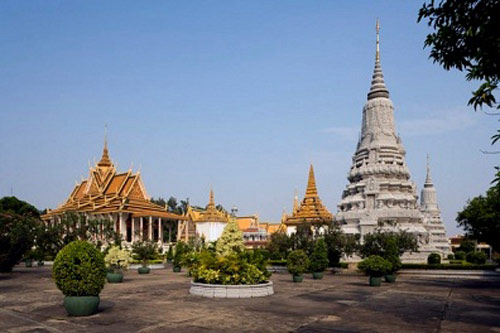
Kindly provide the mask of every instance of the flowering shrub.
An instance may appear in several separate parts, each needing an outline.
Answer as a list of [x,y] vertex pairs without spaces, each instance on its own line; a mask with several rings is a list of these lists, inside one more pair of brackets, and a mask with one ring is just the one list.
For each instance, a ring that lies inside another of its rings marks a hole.
[[127,250],[123,250],[116,246],[114,246],[109,249],[108,253],[104,259],[106,265],[109,269],[114,270],[127,269],[131,263],[132,259],[128,251]]
[[211,284],[234,285],[246,285],[259,284],[268,282],[271,274],[266,270],[266,261],[261,254],[255,251],[247,251],[239,253],[233,253],[223,256],[217,256],[214,252],[207,250],[196,253],[191,253],[189,257],[189,273],[193,278],[194,282]]

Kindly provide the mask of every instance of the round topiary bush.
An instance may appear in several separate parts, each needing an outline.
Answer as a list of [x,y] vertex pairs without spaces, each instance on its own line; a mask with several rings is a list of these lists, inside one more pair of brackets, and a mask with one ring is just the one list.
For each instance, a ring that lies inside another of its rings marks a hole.
[[470,263],[477,264],[485,264],[487,260],[487,256],[484,252],[480,251],[471,251],[473,252],[469,252],[466,256],[466,261]]
[[455,252],[455,256],[454,254],[456,260],[465,260],[466,254],[464,251],[459,251]]
[[441,257],[438,253],[434,253],[434,252],[430,254],[429,255],[427,259],[427,263],[430,264],[440,264],[441,262]]
[[104,255],[93,245],[84,241],[75,241],[70,243],[60,250],[55,259],[52,274],[57,286],[65,296],[98,296],[104,286],[106,279],[106,268],[104,260]]

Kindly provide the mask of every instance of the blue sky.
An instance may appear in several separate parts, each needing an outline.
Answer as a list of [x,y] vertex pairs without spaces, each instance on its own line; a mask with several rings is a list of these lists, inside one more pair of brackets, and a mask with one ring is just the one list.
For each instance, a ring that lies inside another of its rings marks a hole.
[[283,207],[290,212],[295,188],[304,193],[309,163],[314,163],[319,192],[324,204],[334,213],[344,187],[361,122],[361,113],[369,87],[374,63],[375,19],[381,19],[381,59],[387,85],[394,103],[397,128],[407,150],[407,162],[420,192],[425,175],[425,155],[430,153],[432,172],[448,234],[456,233],[455,216],[469,198],[485,192],[492,178],[499,156],[482,154],[480,150],[491,150],[489,138],[499,125],[494,117],[470,110],[466,104],[476,84],[465,82],[463,72],[446,71],[428,59],[429,50],[423,49],[423,41],[429,30],[425,24],[416,22],[420,2],[396,1],[215,1],[105,1],[1,1],[0,9],[0,196],[13,194],[41,208],[56,206],[65,200],[77,180],[88,175],[88,162],[100,157],[103,141],[104,123],[108,124],[110,154],[120,170],[139,167],[148,192],[153,196],[189,198],[192,204],[205,205],[210,185],[214,187],[216,201],[227,207],[238,206],[240,214],[259,214],[262,220],[279,221]]

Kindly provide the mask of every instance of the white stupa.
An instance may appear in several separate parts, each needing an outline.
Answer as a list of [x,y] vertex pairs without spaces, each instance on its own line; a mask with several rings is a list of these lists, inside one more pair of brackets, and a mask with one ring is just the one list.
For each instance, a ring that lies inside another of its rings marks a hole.
[[362,240],[364,235],[373,232],[378,228],[389,231],[405,230],[415,235],[419,242],[419,252],[411,254],[407,253],[402,257],[405,262],[424,262],[431,252],[440,252],[432,242],[434,238],[429,230],[429,223],[425,223],[423,216],[418,204],[418,197],[415,184],[411,180],[410,172],[405,160],[406,153],[400,137],[396,134],[393,103],[389,97],[389,92],[385,84],[380,61],[379,36],[379,23],[377,20],[376,51],[375,67],[369,93],[363,111],[362,128],[356,151],[352,159],[352,165],[347,178],[349,182],[342,194],[342,199],[338,205],[338,211],[335,218],[345,233],[354,234],[360,234]]

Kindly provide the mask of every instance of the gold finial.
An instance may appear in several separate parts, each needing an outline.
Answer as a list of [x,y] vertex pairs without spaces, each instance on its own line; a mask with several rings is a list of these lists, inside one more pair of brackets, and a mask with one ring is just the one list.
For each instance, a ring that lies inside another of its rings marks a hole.
[[215,204],[214,201],[214,195],[212,186],[210,186],[209,201],[209,205],[213,205]]
[[379,19],[377,17],[376,26],[376,61],[380,61],[380,54],[379,41],[380,23]]
[[314,172],[313,166],[311,163],[310,167],[308,181],[306,192],[306,196],[316,196],[318,195],[316,186]]
[[104,144],[103,153],[101,159],[98,163],[97,165],[100,166],[104,167],[108,167],[112,165],[112,163],[109,157],[109,154],[107,144],[107,124],[105,124]]

